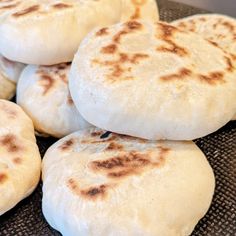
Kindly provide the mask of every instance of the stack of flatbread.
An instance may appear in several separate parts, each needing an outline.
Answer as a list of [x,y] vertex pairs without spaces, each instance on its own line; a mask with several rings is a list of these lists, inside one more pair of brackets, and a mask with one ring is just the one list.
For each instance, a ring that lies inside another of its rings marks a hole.
[[17,81],[16,101],[18,105],[8,101],[0,100],[0,162],[0,215],[7,211],[32,192],[39,180],[40,170],[40,158],[33,131],[33,125],[37,135],[52,136],[61,139],[49,148],[44,157],[42,166],[43,192],[42,206],[44,215],[49,224],[64,235],[114,235],[185,236],[190,235],[197,223],[206,213],[211,203],[215,185],[214,173],[205,156],[192,140],[205,136],[219,129],[234,117],[236,109],[236,20],[225,16],[217,15],[200,15],[169,23],[159,21],[158,8],[154,0],[64,0],[26,1],[13,0],[0,2],[0,76],[0,97],[6,99],[13,98]]

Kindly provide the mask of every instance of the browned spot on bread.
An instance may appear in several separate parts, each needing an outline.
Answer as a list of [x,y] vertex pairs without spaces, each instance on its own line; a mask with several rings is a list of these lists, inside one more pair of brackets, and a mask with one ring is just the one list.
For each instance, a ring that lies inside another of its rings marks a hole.
[[187,23],[182,22],[178,23],[177,27],[184,28],[188,27],[187,26],[186,24]]
[[150,154],[146,153],[142,153],[134,151],[131,151],[127,153],[120,154],[114,157],[107,159],[108,160],[96,161],[90,162],[89,166],[93,172],[104,173],[107,177],[111,178],[126,177],[124,176],[135,175],[140,174],[148,168],[154,168],[159,167],[162,163],[160,162],[164,162],[164,158],[167,154],[169,150],[164,152],[161,149],[158,157],[157,160],[152,160]]
[[120,31],[116,34],[113,37],[113,41],[116,43],[120,43],[121,38],[122,36],[127,34],[135,30],[138,30],[142,28],[142,24],[136,21],[129,21],[124,24],[124,29]]
[[16,164],[21,164],[22,162],[22,158],[18,157],[17,157],[13,159],[13,162]]
[[74,139],[70,139],[65,141],[59,146],[59,149],[63,150],[61,151],[66,151],[70,149],[74,144],[75,143]]
[[69,106],[70,104],[70,106],[74,105],[73,99],[72,99],[71,95],[68,95],[67,98],[67,102]]
[[221,83],[219,84],[225,83],[225,79],[224,81],[223,76],[224,76],[222,72],[212,72],[207,75],[198,75],[198,77],[200,80],[205,82],[211,85],[216,85],[214,84]]
[[80,189],[79,185],[77,184],[75,180],[71,178],[67,181],[67,185],[71,191],[75,194],[84,198],[88,200],[93,200],[104,199],[107,193],[106,192],[108,185],[102,184],[97,186],[93,186],[85,189]]
[[35,12],[39,10],[40,8],[40,6],[38,5],[33,5],[33,6],[26,8],[20,11],[13,14],[12,16],[17,17],[18,17],[29,14],[33,12]]
[[91,133],[91,136],[94,137],[100,137],[103,133],[103,131],[95,131]]
[[232,63],[230,58],[225,56],[225,60],[227,65],[227,69],[230,73],[231,72],[234,70],[234,67]]
[[207,40],[208,42],[214,46],[219,48],[219,45],[215,42],[211,40]]
[[64,82],[67,86],[68,82],[68,78],[66,74],[60,74],[59,77],[63,83]]
[[203,22],[206,22],[208,20],[206,18],[202,17],[200,17],[199,20]]
[[168,24],[163,23],[159,22],[160,23],[157,23],[161,30],[160,34],[161,33],[160,37],[158,34],[157,38],[161,38],[165,40],[167,38],[168,38],[172,37],[178,30],[179,32],[178,28],[175,27]]
[[[114,60],[110,60],[102,61],[96,60],[98,59],[93,60],[93,64],[94,63],[108,67],[111,72],[107,74],[107,78],[112,82],[116,81],[121,78],[123,80],[129,80],[135,78],[131,76],[124,76],[122,75],[126,72],[130,72],[131,70],[131,66],[130,68],[129,64],[138,64],[142,60],[143,60],[150,57],[149,56],[148,54],[138,53],[132,54],[120,53],[116,56],[118,56],[118,58]],[[124,65],[126,64],[127,66]],[[123,76],[122,78],[120,77]]]
[[41,74],[41,77],[39,81],[39,84],[44,88],[43,95],[46,95],[53,86],[55,82],[53,78],[50,76],[46,74]]
[[0,11],[2,9],[10,9],[14,8],[18,5],[20,4],[18,3],[14,3],[16,4],[11,4],[3,6],[0,7]]
[[103,36],[108,34],[108,28],[104,28],[100,29],[100,30],[96,32],[96,36]]
[[135,11],[133,15],[131,17],[132,20],[139,19],[141,16],[141,12],[140,7],[136,7]]
[[164,76],[160,77],[161,80],[165,81],[176,80],[183,79],[191,75],[192,73],[192,71],[186,68],[181,68],[177,73]]
[[161,46],[156,49],[158,51],[166,53],[171,53],[181,56],[181,57],[189,55],[188,54],[188,53],[187,49],[184,48],[179,46],[170,40],[166,40],[166,41],[168,45],[169,46]]
[[231,32],[233,32],[235,29],[234,25],[227,21],[225,21],[221,24],[224,26],[227,28],[229,28],[227,29]]
[[62,3],[58,3],[53,5],[52,4],[53,8],[60,9],[71,8],[72,6],[68,4]]
[[125,24],[126,28],[131,31],[136,30],[142,29],[142,24],[136,21],[130,21],[126,23]]
[[135,64],[139,63],[140,60],[144,59],[149,58],[149,55],[147,54],[139,53],[135,53],[135,54],[131,56],[130,61],[131,63]]
[[117,46],[115,44],[111,44],[107,46],[106,46],[101,49],[101,53],[108,54],[112,54],[116,52],[117,50]]
[[113,142],[109,143],[109,144],[105,150],[110,151],[122,150],[123,149],[123,145],[120,144],[115,142]]
[[8,134],[3,136],[0,138],[0,145],[6,148],[8,152],[13,153],[18,152],[22,150],[22,146],[21,146],[18,144],[16,136],[12,134]]
[[91,188],[81,190],[80,192],[82,196],[82,197],[86,198],[90,200],[94,200],[100,198],[100,199],[104,199],[106,195],[106,192],[107,186],[103,184],[95,187],[89,187]]
[[121,31],[114,35],[113,40],[115,43],[120,43],[120,40],[122,36],[127,34],[129,33],[125,30],[121,30]]
[[0,173],[0,184],[3,184],[5,181],[6,183],[6,181],[8,178],[6,174],[2,173]]
[[16,118],[18,113],[16,113],[18,112],[7,105],[3,104],[1,104],[0,109],[0,110],[4,111],[9,119],[14,119]]
[[135,5],[139,5],[140,6],[144,5],[147,1],[148,0],[132,0],[132,3]]

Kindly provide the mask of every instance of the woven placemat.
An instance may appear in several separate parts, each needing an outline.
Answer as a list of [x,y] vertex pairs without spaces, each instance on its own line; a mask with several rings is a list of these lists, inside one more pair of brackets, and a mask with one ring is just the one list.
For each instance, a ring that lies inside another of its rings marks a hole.
[[[197,145],[199,146],[206,155],[212,167],[213,167],[216,178],[216,189],[212,205],[206,216],[202,219],[196,227],[192,235],[193,236],[236,236],[236,122],[231,122],[215,133],[201,139],[196,140]],[[42,184],[40,184],[34,193],[29,197],[21,202],[13,209],[0,217],[0,236],[59,236],[60,234],[51,228],[45,221],[41,211],[41,202],[42,194],[41,190]],[[207,12],[181,4],[162,0],[159,3],[160,12],[162,20],[169,21],[194,14]],[[39,138],[37,139],[40,150],[42,156],[50,145],[56,141],[56,139],[50,138]]]

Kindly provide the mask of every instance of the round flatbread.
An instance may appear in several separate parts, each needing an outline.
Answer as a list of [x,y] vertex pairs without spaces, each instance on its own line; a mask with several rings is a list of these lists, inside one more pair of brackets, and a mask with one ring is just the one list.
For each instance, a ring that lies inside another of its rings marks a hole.
[[[36,0],[30,0],[26,1],[20,0],[13,0],[9,1],[0,1],[0,18],[1,22],[0,27],[0,51],[3,55],[12,60],[22,62],[27,64],[50,65],[72,61],[74,54],[77,50],[80,42],[87,33],[96,27],[104,27],[119,22],[121,17],[126,18],[130,17],[125,13],[121,15],[123,0],[101,0],[97,1],[91,0],[46,0],[42,1]],[[157,8],[150,9],[149,5],[154,6],[148,0],[148,3],[132,0],[138,5],[145,5],[144,10],[140,9],[140,14],[146,15],[147,9],[151,10],[151,16],[153,11],[157,13]]]
[[82,116],[90,123],[100,128],[123,134],[149,139],[191,140],[213,132],[228,122],[232,117],[236,109],[236,69],[233,65],[229,55],[196,34],[183,31],[169,24],[161,22],[154,23],[137,21],[132,21],[108,27],[106,35],[99,35],[99,31],[92,31],[81,44],[72,64],[69,82],[70,91],[73,99]]
[[135,20],[140,19],[150,21],[154,21],[152,22],[159,20],[159,15],[158,8],[156,0],[122,0],[122,7],[121,18],[121,22],[125,22],[131,20]]
[[148,236],[159,235],[163,236],[190,235],[198,221],[202,218],[207,211],[212,199],[215,184],[213,172],[204,155],[193,142],[180,142],[148,141],[104,132],[98,129],[92,129],[71,134],[54,144],[46,153],[43,160],[43,199],[42,203],[44,216],[52,227],[60,231],[64,236],[75,235],[88,235],[92,236],[115,235],[129,236],[144,235]]
[[[188,17],[172,22],[173,25],[185,30],[191,31],[199,34],[205,38],[205,39],[209,40],[214,44],[220,47],[225,51],[230,54],[234,64],[236,67],[236,19],[224,15],[214,14],[201,14]],[[232,119],[236,120],[236,116]]]
[[10,61],[4,57],[0,54],[0,99],[11,99],[15,94],[16,87],[15,83],[16,83],[19,77],[21,72],[23,69],[25,65],[23,64],[11,61]]
[[32,122],[19,106],[14,103],[4,100],[0,100],[0,197],[0,215],[1,215],[15,206],[21,200],[31,194],[37,185],[39,180],[41,167],[41,159],[34,134],[34,130]]
[[20,105],[33,121],[36,130],[44,134],[48,134],[57,138],[62,137],[78,130],[86,128],[90,126],[81,116],[75,106],[69,92],[68,83],[68,75],[70,68],[70,64],[64,64],[66,63],[53,66],[40,66],[28,65],[22,73],[17,86],[17,103]]

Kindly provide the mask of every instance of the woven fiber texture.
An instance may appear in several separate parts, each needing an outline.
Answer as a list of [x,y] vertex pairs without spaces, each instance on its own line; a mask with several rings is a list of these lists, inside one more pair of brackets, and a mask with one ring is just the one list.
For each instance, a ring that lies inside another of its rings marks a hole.
[[[216,189],[212,205],[206,216],[199,222],[191,236],[236,236],[236,122],[231,122],[215,133],[203,138],[196,140],[197,145],[200,147],[207,157],[212,167],[213,167],[216,178]],[[60,234],[51,228],[45,221],[41,209],[42,185],[41,182],[36,190],[31,196],[19,203],[16,207],[0,217],[0,236],[59,236]],[[162,0],[159,0],[159,4],[161,19],[167,21],[174,20],[183,17],[199,13],[207,12],[182,4]],[[56,139],[50,138],[37,138],[40,151],[42,156],[50,145],[56,141]]]

